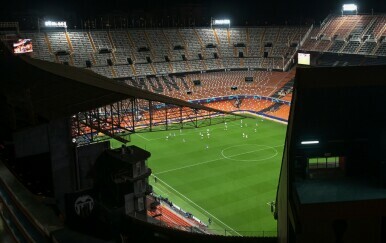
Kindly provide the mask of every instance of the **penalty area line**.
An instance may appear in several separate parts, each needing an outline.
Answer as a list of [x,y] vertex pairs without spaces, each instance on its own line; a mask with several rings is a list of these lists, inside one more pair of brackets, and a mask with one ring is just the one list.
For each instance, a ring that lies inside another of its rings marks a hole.
[[143,136],[138,133],[136,133],[136,135],[143,139],[147,141],[152,141]]

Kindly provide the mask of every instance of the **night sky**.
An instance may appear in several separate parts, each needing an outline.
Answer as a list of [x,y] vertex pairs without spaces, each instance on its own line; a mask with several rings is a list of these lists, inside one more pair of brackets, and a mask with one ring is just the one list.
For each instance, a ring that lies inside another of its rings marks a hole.
[[[312,19],[316,22],[322,20],[330,13],[334,11],[339,11],[343,3],[357,3],[361,13],[371,13],[371,8],[376,12],[386,12],[386,0],[367,0],[353,1],[331,0],[316,1],[298,0],[268,0],[264,1],[260,0],[232,0],[217,1],[213,0],[182,0],[178,1],[172,0],[160,0],[156,1],[152,0],[108,0],[104,1],[98,0],[60,0],[56,1],[52,0],[21,0],[19,1],[7,1],[5,7],[0,10],[3,18],[14,12],[35,11],[52,16],[60,16],[67,12],[70,12],[82,18],[88,16],[111,13],[130,13],[137,11],[157,13],[157,10],[162,10],[176,8],[182,8],[186,5],[194,5],[203,15],[215,17],[226,17],[232,20],[238,20],[247,21],[251,19],[258,19],[262,21],[268,20],[272,23],[276,20],[280,22],[287,20],[303,20]],[[167,15],[174,14],[169,12]]]

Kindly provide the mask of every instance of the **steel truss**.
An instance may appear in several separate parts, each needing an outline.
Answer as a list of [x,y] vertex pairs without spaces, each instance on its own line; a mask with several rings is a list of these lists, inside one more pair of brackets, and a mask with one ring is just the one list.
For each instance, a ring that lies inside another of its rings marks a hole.
[[137,132],[145,132],[180,129],[194,128],[211,125],[229,120],[236,119],[236,115],[230,117],[221,113],[211,111],[203,109],[197,109],[154,101],[150,100],[134,98],[130,98],[92,110],[77,113],[72,118],[72,133],[73,141],[80,145],[87,144],[113,138],[123,143],[130,143],[130,134]]

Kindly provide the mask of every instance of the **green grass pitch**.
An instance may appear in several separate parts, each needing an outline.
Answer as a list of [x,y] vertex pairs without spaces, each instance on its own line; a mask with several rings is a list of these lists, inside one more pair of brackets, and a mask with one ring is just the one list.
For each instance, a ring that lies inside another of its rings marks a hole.
[[[276,222],[273,217],[269,203],[275,200],[286,129],[286,125],[259,118],[246,118],[248,119],[228,121],[226,127],[224,123],[199,128],[131,134],[131,143],[149,151],[152,155],[147,164],[152,169],[153,175],[148,179],[156,194],[166,197],[175,204],[192,214],[207,224],[210,217],[213,223],[208,227],[213,233],[231,235],[255,236],[268,235],[276,235]],[[154,176],[158,178],[155,183]]]

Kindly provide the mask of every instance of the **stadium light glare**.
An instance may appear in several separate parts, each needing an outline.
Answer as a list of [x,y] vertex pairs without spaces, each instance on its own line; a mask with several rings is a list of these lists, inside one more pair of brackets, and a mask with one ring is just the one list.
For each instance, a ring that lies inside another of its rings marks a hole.
[[342,8],[343,11],[357,11],[358,8],[356,4],[344,4]]
[[60,27],[67,28],[67,25],[65,21],[45,21],[45,26],[47,27],[51,27],[55,28],[56,27]]
[[213,28],[215,26],[220,28],[224,28],[225,27],[229,28],[230,26],[231,21],[228,19],[217,19],[211,18],[211,27]]
[[302,141],[301,144],[304,145],[319,144],[319,141],[315,140],[311,141]]
[[214,25],[230,25],[230,20],[228,19],[222,19],[216,20],[216,18],[213,22]]

